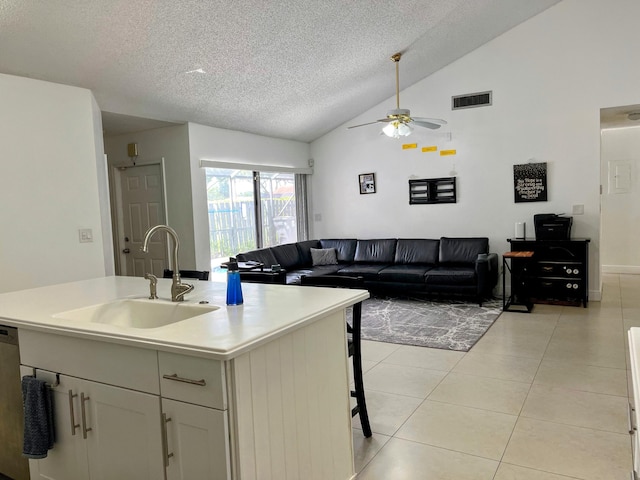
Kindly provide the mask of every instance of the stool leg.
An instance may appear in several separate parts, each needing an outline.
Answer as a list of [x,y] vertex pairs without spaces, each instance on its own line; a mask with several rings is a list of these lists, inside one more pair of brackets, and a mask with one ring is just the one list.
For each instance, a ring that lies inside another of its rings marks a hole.
[[363,433],[366,438],[371,437],[372,433],[369,421],[364,391],[363,378],[361,359],[361,350],[360,329],[362,304],[359,302],[353,306],[353,319],[352,323],[353,335],[353,368],[354,374],[355,396],[357,403]]

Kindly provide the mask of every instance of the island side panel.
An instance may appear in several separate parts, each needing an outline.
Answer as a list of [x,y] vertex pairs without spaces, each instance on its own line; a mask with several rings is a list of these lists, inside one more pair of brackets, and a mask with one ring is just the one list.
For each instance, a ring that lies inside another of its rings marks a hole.
[[235,405],[235,418],[236,478],[240,480],[267,479],[325,479],[346,480],[354,477],[349,388],[348,359],[346,345],[345,311],[342,311],[326,317],[233,359],[231,391]]

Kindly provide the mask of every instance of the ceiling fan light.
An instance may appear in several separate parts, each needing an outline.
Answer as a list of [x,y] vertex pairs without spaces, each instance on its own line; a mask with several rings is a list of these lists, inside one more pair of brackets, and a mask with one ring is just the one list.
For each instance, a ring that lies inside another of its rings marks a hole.
[[387,136],[393,138],[398,138],[397,131],[397,126],[393,124],[398,123],[396,122],[390,122],[392,123],[388,123],[384,128],[383,126],[382,132]]
[[398,134],[401,136],[408,136],[412,133],[413,129],[413,127],[407,124],[403,123],[401,123],[398,127]]
[[382,130],[385,135],[391,138],[395,138],[397,139],[401,137],[410,135],[414,129],[409,125],[403,123],[395,121],[387,124]]

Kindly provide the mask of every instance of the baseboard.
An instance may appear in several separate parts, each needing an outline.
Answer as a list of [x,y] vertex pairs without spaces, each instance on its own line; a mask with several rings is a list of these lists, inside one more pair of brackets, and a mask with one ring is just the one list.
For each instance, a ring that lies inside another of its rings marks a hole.
[[619,274],[627,274],[640,275],[640,266],[618,265],[602,265],[601,270],[602,273]]

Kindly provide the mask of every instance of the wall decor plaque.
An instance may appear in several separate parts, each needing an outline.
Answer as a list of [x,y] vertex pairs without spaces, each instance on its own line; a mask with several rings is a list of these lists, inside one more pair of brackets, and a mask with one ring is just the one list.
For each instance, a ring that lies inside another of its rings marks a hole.
[[544,163],[532,163],[516,165],[513,166],[514,174],[514,203],[547,201],[547,162]]
[[376,193],[375,177],[375,173],[369,173],[365,174],[359,174],[359,180],[360,194],[367,194]]

